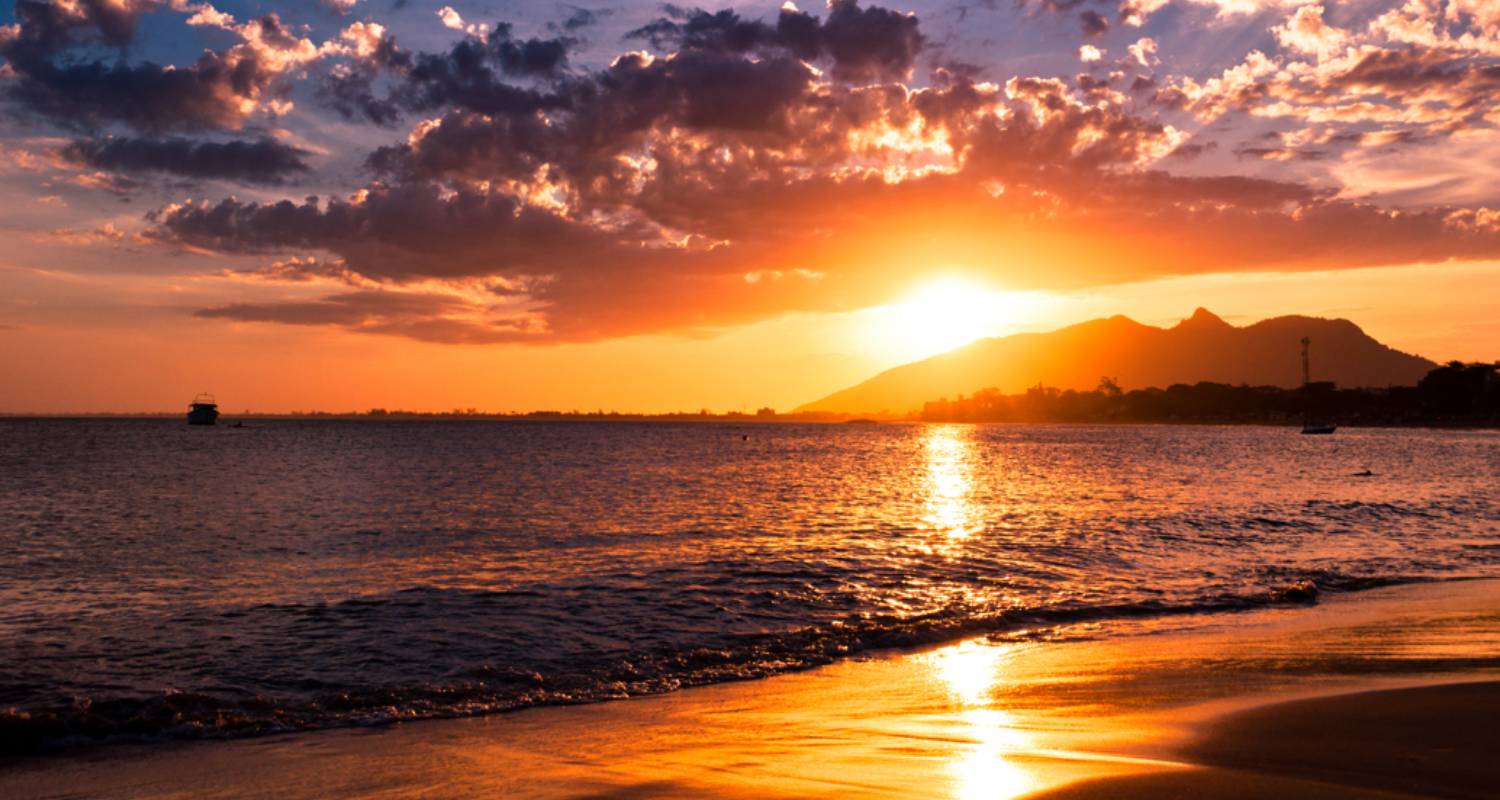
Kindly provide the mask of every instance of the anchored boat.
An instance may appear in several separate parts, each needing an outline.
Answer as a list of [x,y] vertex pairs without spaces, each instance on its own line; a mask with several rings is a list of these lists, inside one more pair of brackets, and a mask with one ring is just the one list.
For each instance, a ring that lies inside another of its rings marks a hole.
[[188,423],[194,425],[214,425],[219,415],[214,396],[205,393],[197,396],[191,404],[187,417]]
[[1301,433],[1306,434],[1332,434],[1336,429],[1337,425],[1329,425],[1319,422],[1306,421]]

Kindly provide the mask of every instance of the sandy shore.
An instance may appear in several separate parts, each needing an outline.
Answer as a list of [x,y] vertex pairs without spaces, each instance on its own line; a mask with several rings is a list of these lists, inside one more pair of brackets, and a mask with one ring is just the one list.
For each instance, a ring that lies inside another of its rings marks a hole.
[[1222,799],[1296,797],[1355,798],[1493,798],[1500,794],[1500,682],[1475,682],[1360,693],[1271,705],[1233,714],[1212,722],[1203,736],[1180,751],[1184,759],[1203,768],[1082,781],[1039,796],[1038,800],[1081,800],[1095,798],[1213,797]]
[[0,762],[0,797],[21,800],[48,798],[573,798],[802,797],[1055,798],[1494,797],[1500,781],[1500,682],[1500,661],[1500,580],[1381,590],[1300,607],[1234,615],[1086,626],[966,642],[922,652],[889,654],[768,680],[716,686],[630,701],[534,710],[485,718],[232,741],[116,746]]

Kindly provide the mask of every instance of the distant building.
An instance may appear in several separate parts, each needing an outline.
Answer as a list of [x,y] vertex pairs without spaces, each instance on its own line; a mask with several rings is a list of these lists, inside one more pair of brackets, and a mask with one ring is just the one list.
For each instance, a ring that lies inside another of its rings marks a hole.
[[776,414],[775,408],[770,407],[764,407],[757,410],[756,415],[759,418],[774,418]]

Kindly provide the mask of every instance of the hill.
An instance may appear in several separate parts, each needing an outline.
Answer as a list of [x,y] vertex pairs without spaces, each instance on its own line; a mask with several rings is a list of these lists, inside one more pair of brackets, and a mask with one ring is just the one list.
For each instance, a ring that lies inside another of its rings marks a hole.
[[1202,308],[1172,328],[1149,327],[1121,315],[1089,321],[1048,333],[1016,335],[980,340],[924,360],[890,369],[869,380],[798,408],[798,412],[821,411],[839,413],[903,413],[921,408],[925,402],[993,387],[1010,394],[1041,383],[1062,389],[1093,390],[1104,376],[1114,377],[1123,390],[1205,381],[1295,388],[1301,384],[1301,338],[1311,339],[1311,379],[1320,382],[1333,382],[1344,388],[1414,385],[1438,364],[1382,345],[1348,320],[1293,316],[1277,317],[1238,328]]

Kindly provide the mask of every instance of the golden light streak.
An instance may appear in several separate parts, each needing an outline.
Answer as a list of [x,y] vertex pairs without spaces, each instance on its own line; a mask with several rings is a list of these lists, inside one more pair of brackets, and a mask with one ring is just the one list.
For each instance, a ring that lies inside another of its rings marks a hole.
[[959,800],[992,800],[1022,796],[1037,789],[1036,778],[1015,758],[1034,746],[1013,715],[994,706],[994,688],[1002,681],[1003,649],[970,642],[934,653],[933,670],[946,686],[959,710],[958,715],[966,725],[964,750],[950,763],[953,779],[951,796]]
[[974,491],[974,463],[977,456],[972,442],[973,428],[943,425],[929,427],[923,444],[926,460],[926,513],[922,520],[941,537],[936,544],[941,548],[960,543],[983,530],[978,507],[971,497]]

